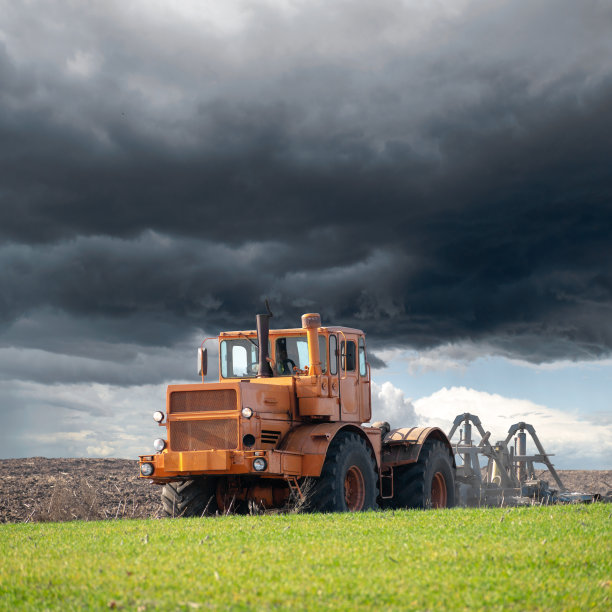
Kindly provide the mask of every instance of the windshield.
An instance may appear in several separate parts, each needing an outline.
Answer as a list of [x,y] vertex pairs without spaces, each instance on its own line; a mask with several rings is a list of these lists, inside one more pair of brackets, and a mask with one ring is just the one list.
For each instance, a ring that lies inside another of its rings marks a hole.
[[[256,377],[258,372],[258,351],[255,337],[250,340],[245,337],[225,340],[221,341],[220,350],[221,374],[222,378],[243,378]],[[302,370],[310,364],[307,337],[303,336],[286,336],[274,338],[274,362],[272,366],[274,376],[290,376],[297,370]],[[319,347],[322,373],[327,372],[327,361],[326,340],[325,336],[319,335]],[[269,343],[269,355],[272,348]]]
[[[288,376],[293,374],[297,370],[303,370],[306,366],[310,365],[307,338],[304,334],[304,336],[294,336],[280,337],[275,339],[275,357],[274,374],[281,376]],[[326,340],[324,336],[319,335],[319,348],[322,372],[326,372],[327,363],[326,346]]]
[[258,366],[258,350],[256,345],[245,338],[239,339],[225,340],[221,342],[220,352],[221,370],[222,377],[227,378],[241,378],[257,376]]

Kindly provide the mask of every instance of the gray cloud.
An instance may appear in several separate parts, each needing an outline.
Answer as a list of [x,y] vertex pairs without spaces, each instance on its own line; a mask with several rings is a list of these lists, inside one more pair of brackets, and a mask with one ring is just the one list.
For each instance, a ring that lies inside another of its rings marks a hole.
[[0,389],[3,399],[2,413],[4,426],[0,432],[0,443],[3,457],[42,456],[118,456],[135,458],[139,452],[147,452],[151,447],[151,441],[161,433],[151,417],[152,411],[163,406],[165,391],[163,385],[146,385],[127,388],[92,384],[49,385],[36,382],[7,382],[0,380]]
[[[594,358],[611,352],[612,177],[610,167],[612,120],[612,44],[609,33],[612,8],[601,2],[580,2],[457,2],[423,6],[411,2],[242,4],[240,9],[185,5],[162,16],[145,4],[72,6],[57,2],[24,6],[1,1],[0,68],[0,347],[55,352],[66,356],[40,377],[130,384],[139,375],[151,382],[180,374],[175,359],[197,335],[233,328],[250,328],[265,296],[271,297],[277,325],[295,325],[304,310],[320,310],[326,323],[341,323],[366,329],[371,347],[433,347],[449,342],[482,342],[503,354],[535,361]],[[4,376],[28,377],[26,363],[16,359]],[[139,354],[147,357],[148,375],[135,364]],[[134,366],[134,377],[120,371],[125,364]]]

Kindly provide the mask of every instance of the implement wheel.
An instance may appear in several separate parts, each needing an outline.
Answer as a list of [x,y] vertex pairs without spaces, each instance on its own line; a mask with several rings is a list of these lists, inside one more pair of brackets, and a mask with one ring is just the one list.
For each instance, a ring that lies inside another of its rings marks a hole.
[[362,511],[376,508],[376,498],[378,494],[374,460],[364,440],[356,433],[340,432],[330,444],[321,474],[311,492],[309,508],[314,511],[325,512],[351,512]]
[[161,498],[163,515],[167,517],[188,517],[212,515],[218,510],[215,494],[217,483],[215,478],[207,477],[201,477],[193,480],[166,483],[163,487]]
[[429,440],[423,445],[418,461],[414,464],[395,468],[395,494],[390,505],[395,508],[419,508],[423,509],[452,507],[455,503],[455,494],[454,471],[450,454],[447,448],[442,442],[435,440]]

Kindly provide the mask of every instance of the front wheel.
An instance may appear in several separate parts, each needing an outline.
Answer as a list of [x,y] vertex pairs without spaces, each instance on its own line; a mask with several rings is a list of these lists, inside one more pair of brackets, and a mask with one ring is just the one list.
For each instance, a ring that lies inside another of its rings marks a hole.
[[320,512],[352,512],[376,509],[377,483],[374,460],[364,440],[355,433],[341,432],[334,439],[329,447],[320,477],[317,480],[310,495],[310,509]]
[[189,517],[210,515],[215,514],[218,508],[215,495],[217,483],[214,477],[201,477],[192,480],[169,482],[163,486],[161,498],[163,514],[167,517]]
[[396,508],[419,508],[423,509],[436,508],[447,508],[455,505],[455,494],[454,471],[451,456],[447,448],[442,442],[435,440],[429,440],[424,444],[416,463],[396,468],[395,473],[395,494],[391,505]]

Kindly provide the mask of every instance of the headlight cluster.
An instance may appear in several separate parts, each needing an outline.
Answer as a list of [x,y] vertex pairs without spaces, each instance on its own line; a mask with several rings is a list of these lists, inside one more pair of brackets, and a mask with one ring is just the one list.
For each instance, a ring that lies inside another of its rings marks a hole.
[[267,462],[264,458],[258,457],[253,460],[253,467],[255,471],[264,471],[267,467]]

